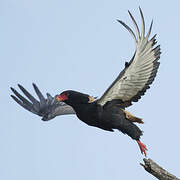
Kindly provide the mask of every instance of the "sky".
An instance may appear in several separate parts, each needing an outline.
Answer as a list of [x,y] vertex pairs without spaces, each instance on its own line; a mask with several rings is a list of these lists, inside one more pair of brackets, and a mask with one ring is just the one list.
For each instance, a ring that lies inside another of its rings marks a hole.
[[129,60],[133,56],[135,48],[134,40],[127,31],[115,19],[121,19],[132,27],[132,23],[126,11],[131,11],[138,23],[140,23],[139,5],[142,9],[144,14],[147,30],[152,19],[154,20],[152,35],[157,34],[157,42],[161,45],[162,53],[160,60],[161,64],[155,81],[144,97],[127,110],[144,120],[145,124],[138,126],[145,132],[141,140],[148,146],[148,158],[152,159],[178,177],[180,176],[179,154],[180,150],[179,137],[179,129],[180,123],[179,114],[180,85],[179,81],[180,75],[179,43],[180,21],[179,1],[148,1],[141,0],[133,1],[129,0],[123,1],[114,0],[110,1],[97,0],[86,1],[78,0],[74,1],[70,0],[65,1],[57,0],[48,1],[44,0],[0,0],[0,49],[1,71],[0,69],[1,91],[0,95],[1,103],[0,140],[0,179],[7,180],[47,180],[51,179],[56,180],[62,179],[75,180],[94,180],[144,179],[149,180],[154,178],[139,165],[143,160],[144,156],[140,153],[137,143],[127,136],[117,131],[113,133],[104,131],[100,129],[88,126],[82,122],[74,115],[59,116],[51,121],[43,122],[40,117],[25,110],[12,100],[10,96],[10,87],[17,88],[18,82],[35,95],[32,86],[33,82],[37,84],[44,94],[48,92],[55,95],[67,89],[72,89],[95,96],[100,97],[117,76],[124,66],[124,62]]

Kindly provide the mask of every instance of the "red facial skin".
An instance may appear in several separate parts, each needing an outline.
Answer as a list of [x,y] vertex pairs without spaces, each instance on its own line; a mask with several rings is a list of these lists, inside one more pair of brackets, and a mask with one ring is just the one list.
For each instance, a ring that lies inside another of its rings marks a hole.
[[62,102],[68,99],[68,96],[65,94],[61,94],[59,95],[55,98],[59,101],[63,101]]

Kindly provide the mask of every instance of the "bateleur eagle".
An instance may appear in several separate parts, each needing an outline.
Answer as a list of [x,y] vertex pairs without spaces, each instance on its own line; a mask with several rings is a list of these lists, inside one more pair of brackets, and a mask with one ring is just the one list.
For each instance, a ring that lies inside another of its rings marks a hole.
[[61,93],[57,98],[58,101],[63,102],[69,105],[75,110],[77,117],[88,125],[97,127],[108,131],[112,131],[116,129],[129,136],[133,139],[137,141],[141,151],[145,156],[147,148],[140,140],[141,135],[142,137],[142,131],[133,123],[143,123],[142,119],[136,117],[131,114],[124,109],[130,106],[133,102],[137,102],[150,86],[149,86],[153,81],[155,77],[160,63],[158,61],[160,57],[160,45],[154,47],[156,43],[155,35],[150,39],[149,39],[152,27],[152,22],[148,32],[145,36],[145,24],[143,14],[139,7],[141,17],[142,25],[141,33],[136,22],[132,14],[128,11],[134,25],[136,32],[136,36],[131,28],[122,21],[118,19],[118,22],[124,26],[129,32],[135,40],[136,48],[134,55],[130,62],[125,64],[125,68],[123,69],[115,80],[105,92],[99,99],[94,99],[90,96],[76,91],[68,90]]
[[86,94],[70,90],[62,92],[61,94],[53,97],[48,93],[46,99],[38,88],[33,82],[34,89],[39,99],[39,101],[32,96],[22,85],[18,85],[21,90],[28,99],[24,97],[13,88],[11,88],[14,94],[10,96],[20,105],[27,110],[42,117],[42,120],[47,121],[59,115],[74,114],[76,113],[77,117],[88,125],[97,127],[109,131],[116,129],[120,130],[123,133],[129,135],[132,139],[136,140],[142,153],[146,154],[147,147],[139,140],[142,135],[142,131],[133,123],[143,123],[142,119],[135,116],[125,110],[125,108],[131,106],[133,102],[137,102],[145,93],[152,83],[155,77],[160,64],[158,61],[160,57],[160,46],[155,46],[156,42],[155,35],[150,39],[149,39],[153,23],[151,22],[150,28],[145,36],[145,24],[143,14],[139,7],[142,24],[141,33],[136,22],[132,14],[128,11],[135,28],[136,36],[132,29],[121,20],[116,20],[126,28],[135,40],[136,48],[134,55],[130,61],[125,63],[125,68],[120,73],[116,79],[99,99],[96,99]]

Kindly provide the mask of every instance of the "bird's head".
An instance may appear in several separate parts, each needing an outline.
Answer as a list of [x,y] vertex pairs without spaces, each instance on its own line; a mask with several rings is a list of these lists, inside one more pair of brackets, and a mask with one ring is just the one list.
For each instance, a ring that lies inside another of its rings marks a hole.
[[59,101],[64,102],[69,105],[74,106],[72,105],[85,104],[91,103],[96,100],[96,99],[86,94],[81,93],[76,91],[68,90],[63,92],[55,98],[57,99],[55,100]]

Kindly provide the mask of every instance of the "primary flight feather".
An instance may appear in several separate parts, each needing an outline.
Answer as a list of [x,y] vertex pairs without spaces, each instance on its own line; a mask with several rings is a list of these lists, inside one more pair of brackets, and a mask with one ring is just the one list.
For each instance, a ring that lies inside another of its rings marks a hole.
[[119,22],[130,32],[133,37],[135,41],[136,46],[136,50],[134,55],[132,59],[129,63],[119,75],[117,78],[98,101],[98,104],[103,105],[107,102],[112,100],[114,99],[118,99],[122,100],[122,104],[123,106],[123,102],[125,107],[130,106],[132,101],[137,102],[146,91],[149,87],[149,86],[153,81],[155,77],[160,63],[159,64],[158,60],[160,57],[160,47],[159,45],[154,48],[154,46],[156,42],[155,36],[149,40],[149,37],[151,32],[152,26],[152,22],[151,24],[148,32],[146,36],[145,35],[145,27],[144,18],[141,9],[140,10],[141,17],[142,23],[142,29],[141,36],[139,30],[139,29],[135,20],[131,14],[129,11],[129,13],[135,27],[136,31],[137,37],[135,35],[129,26],[128,26],[123,22],[119,20],[117,21]]

